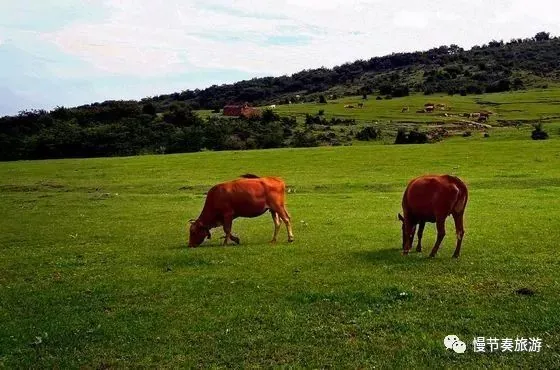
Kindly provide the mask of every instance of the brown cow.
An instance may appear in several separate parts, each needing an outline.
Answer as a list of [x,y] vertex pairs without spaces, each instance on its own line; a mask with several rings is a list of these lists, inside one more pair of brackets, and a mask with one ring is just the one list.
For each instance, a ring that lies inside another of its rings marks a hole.
[[465,184],[457,177],[448,175],[424,175],[410,181],[404,193],[402,201],[403,215],[399,213],[398,217],[402,223],[403,255],[408,254],[412,246],[417,223],[419,225],[418,232],[418,243],[416,251],[421,252],[421,243],[425,222],[435,222],[437,229],[437,239],[429,256],[434,258],[445,235],[445,220],[450,214],[454,217],[457,240],[456,248],[453,257],[459,257],[462,241],[464,235],[463,216],[468,198],[468,190]]
[[294,240],[291,224],[290,217],[285,207],[285,184],[283,180],[277,177],[260,177],[250,174],[246,174],[235,180],[215,185],[208,192],[203,209],[197,220],[191,220],[189,243],[189,247],[197,247],[207,238],[211,237],[210,230],[221,225],[225,233],[224,245],[226,245],[229,239],[239,245],[239,238],[231,234],[232,223],[235,218],[242,217],[251,218],[260,216],[270,209],[275,228],[271,242],[275,243],[282,219],[286,225],[289,243]]

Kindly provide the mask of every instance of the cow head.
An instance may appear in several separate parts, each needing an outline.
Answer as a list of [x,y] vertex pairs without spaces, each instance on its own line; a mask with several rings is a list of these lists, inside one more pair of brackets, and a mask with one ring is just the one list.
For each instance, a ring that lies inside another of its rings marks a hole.
[[407,255],[412,247],[412,243],[414,236],[415,230],[415,226],[410,224],[410,222],[407,222],[405,218],[399,213],[397,218],[401,221],[402,225],[401,230],[402,228],[402,255]]
[[189,220],[190,225],[189,232],[190,233],[189,238],[189,242],[188,246],[192,248],[197,247],[207,238],[210,239],[211,237],[210,231],[208,227],[204,226],[201,221],[197,220]]

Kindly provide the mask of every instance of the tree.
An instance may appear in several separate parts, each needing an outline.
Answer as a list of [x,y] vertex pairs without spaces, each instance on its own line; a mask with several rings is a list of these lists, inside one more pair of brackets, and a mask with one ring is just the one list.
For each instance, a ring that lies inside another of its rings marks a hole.
[[142,109],[142,113],[145,114],[152,115],[152,116],[156,115],[156,109],[153,103],[149,102],[149,103],[143,105]]
[[389,84],[384,84],[379,87],[379,91],[381,95],[387,95],[391,94],[393,89],[391,85]]
[[546,32],[540,32],[536,34],[534,38],[538,42],[550,40],[550,33]]

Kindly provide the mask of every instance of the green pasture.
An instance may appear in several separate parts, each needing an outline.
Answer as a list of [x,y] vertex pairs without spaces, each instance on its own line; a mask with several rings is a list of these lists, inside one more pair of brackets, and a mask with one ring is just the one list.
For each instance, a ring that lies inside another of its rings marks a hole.
[[[359,122],[372,123],[415,123],[419,124],[434,122],[450,123],[462,119],[458,114],[478,112],[482,110],[493,112],[489,122],[493,125],[500,125],[502,121],[525,121],[542,120],[546,121],[560,119],[560,88],[555,88],[514,91],[509,92],[466,96],[438,94],[426,96],[422,94],[414,94],[407,97],[377,100],[375,95],[371,95],[365,100],[360,96],[345,97],[332,100],[327,100],[327,104],[311,103],[276,104],[275,112],[285,116],[294,116],[302,118],[307,114],[316,114],[323,109],[325,117],[352,118]],[[430,113],[417,113],[426,103],[445,104],[447,108]],[[204,117],[221,115],[208,110],[198,110],[198,114]],[[408,112],[402,112],[402,107],[409,107]],[[345,105],[354,105],[356,108],[344,108]],[[363,108],[357,108],[357,103],[363,103]],[[269,106],[262,106],[261,109],[265,109]]]
[[[322,109],[327,118],[334,117],[352,118],[362,121],[375,121],[414,122],[421,123],[435,121],[447,122],[457,120],[457,117],[445,117],[445,113],[453,115],[457,114],[477,112],[483,110],[487,110],[493,112],[490,123],[500,120],[526,120],[545,119],[553,117],[560,118],[560,89],[537,90],[517,91],[502,93],[463,96],[457,95],[430,95],[414,94],[408,97],[376,100],[374,95],[369,95],[367,100],[363,100],[361,96],[347,97],[329,101],[325,104],[315,103],[298,103],[286,105],[277,105],[276,111],[281,114],[286,115],[305,116],[306,113],[315,114]],[[437,110],[433,113],[416,113],[417,110],[421,110],[425,103],[444,104],[448,107],[445,111]],[[403,113],[401,108],[409,106],[409,111]],[[356,108],[343,108],[350,104],[356,106]],[[358,103],[363,103],[363,108],[357,108]]]
[[[529,129],[497,128],[488,139],[476,136],[422,145],[369,145],[234,152],[204,152],[191,154],[72,160],[25,161],[0,164],[0,368],[188,368],[192,367],[403,368],[560,368],[560,250],[560,143],[557,123],[549,124],[550,141],[531,141]],[[289,244],[283,227],[277,245],[268,244],[273,228],[270,215],[234,221],[233,232],[241,238],[241,246],[220,246],[222,231],[215,228],[212,239],[196,249],[186,249],[186,221],[199,215],[207,190],[214,184],[248,172],[283,177],[288,185],[287,206],[294,224],[295,243]],[[451,173],[463,178],[471,190],[465,218],[466,233],[460,259],[451,259],[455,241],[452,219],[447,221],[447,235],[435,260],[427,257],[436,237],[433,223],[426,226],[423,253],[401,257],[400,225],[396,218],[406,181],[423,173]],[[495,102],[519,102],[494,106],[500,115],[527,118],[556,114],[549,99],[558,99],[560,92],[537,92],[483,96]],[[473,353],[472,339],[478,337],[541,338],[541,352]],[[377,101],[369,99],[363,112],[351,111],[368,119],[397,117],[405,100]],[[410,108],[427,100],[449,102],[458,112],[477,107],[473,97],[413,97],[407,98]],[[458,354],[444,348],[443,338],[453,333],[467,343],[467,353]],[[306,105],[308,110],[325,109],[326,114],[340,115],[345,100],[325,105]],[[281,114],[303,113],[304,105],[279,106]],[[534,295],[519,295],[516,290],[528,288]],[[523,94],[532,94],[527,104]]]

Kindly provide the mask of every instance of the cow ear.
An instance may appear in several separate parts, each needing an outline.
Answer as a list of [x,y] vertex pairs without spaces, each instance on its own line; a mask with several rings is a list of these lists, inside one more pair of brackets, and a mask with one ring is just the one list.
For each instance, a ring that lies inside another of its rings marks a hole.
[[196,220],[192,219],[191,219],[187,222],[191,224],[192,224],[196,222]]
[[209,230],[207,230],[207,239],[211,239],[211,234]]
[[404,220],[403,216],[399,213],[398,214],[398,219],[402,222],[404,222]]

